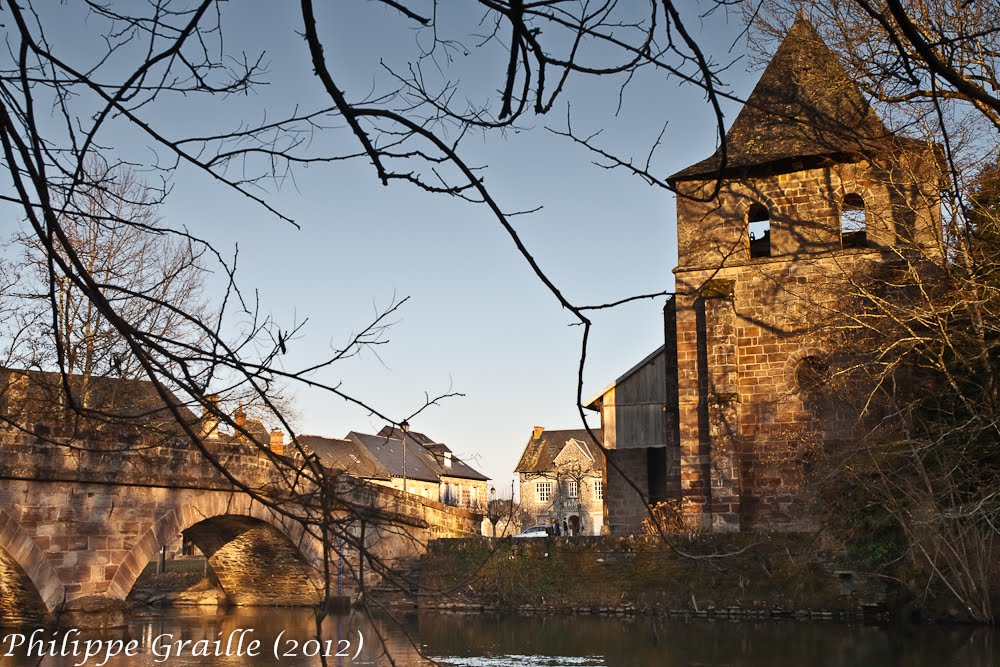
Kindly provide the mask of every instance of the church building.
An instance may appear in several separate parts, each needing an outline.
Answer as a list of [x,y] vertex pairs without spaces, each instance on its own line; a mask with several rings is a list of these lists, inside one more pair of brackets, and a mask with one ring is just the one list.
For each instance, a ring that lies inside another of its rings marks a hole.
[[[706,531],[795,530],[812,526],[803,480],[808,463],[806,440],[817,435],[826,442],[850,439],[855,420],[849,415],[825,414],[809,399],[810,389],[823,382],[833,353],[816,333],[847,287],[882,266],[901,261],[910,248],[934,252],[940,241],[940,149],[935,145],[890,133],[806,17],[798,17],[726,135],[724,148],[668,178],[677,193],[678,266],[674,269],[677,292],[664,309],[664,344],[588,401],[588,407],[601,412],[604,444],[607,450],[606,523],[614,535],[638,532],[648,502],[674,501],[688,527]],[[623,475],[644,491],[641,497]]]

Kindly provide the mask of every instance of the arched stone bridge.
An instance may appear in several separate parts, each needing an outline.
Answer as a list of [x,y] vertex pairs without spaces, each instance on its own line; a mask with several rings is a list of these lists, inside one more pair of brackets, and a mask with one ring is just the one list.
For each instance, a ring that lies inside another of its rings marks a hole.
[[[206,555],[230,603],[238,605],[311,605],[320,602],[323,588],[323,544],[297,522],[234,487],[197,449],[187,442],[144,448],[104,441],[76,442],[73,447],[51,444],[29,434],[0,432],[0,618],[37,608],[43,615],[120,607],[143,569],[156,559],[162,547],[184,534]],[[364,518],[366,548],[387,561],[415,554],[433,537],[478,534],[480,516],[383,487],[343,482],[337,488],[338,513],[349,527],[347,544],[358,535]],[[287,495],[267,454],[242,444],[214,442],[211,451],[235,478],[295,512],[301,509],[301,500]],[[357,591],[357,550],[333,539],[330,567],[332,592],[349,595]]]

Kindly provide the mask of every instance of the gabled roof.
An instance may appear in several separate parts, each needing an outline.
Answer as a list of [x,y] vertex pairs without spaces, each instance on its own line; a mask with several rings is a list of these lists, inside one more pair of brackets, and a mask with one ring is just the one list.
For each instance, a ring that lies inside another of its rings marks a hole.
[[[351,431],[347,437],[366,449],[388,473],[392,477],[403,477],[403,444],[401,440],[382,436],[358,433]],[[405,476],[410,479],[432,482],[439,482],[440,472],[432,454],[421,445],[413,446],[406,446]]]
[[[554,460],[566,446],[582,446],[594,461],[593,470],[604,470],[604,454],[593,442],[586,429],[572,429],[570,430],[543,430],[538,436],[532,435],[525,447],[520,460],[515,468],[514,473],[543,473],[554,469]],[[592,429],[595,436],[602,439],[602,429]]]
[[442,476],[483,481],[490,479],[477,471],[460,459],[453,456],[451,460],[451,466],[444,465],[439,457],[435,457],[439,464]]
[[270,433],[261,421],[254,419],[246,418],[242,425],[242,431],[235,429],[229,434],[224,432],[219,434],[219,439],[224,442],[237,443],[244,443],[249,439],[244,435],[243,431],[256,443],[265,447],[269,446],[270,438]]
[[603,454],[598,446],[588,437],[583,439],[569,438],[564,445],[557,453],[553,459],[557,466],[562,465],[561,461],[571,460],[574,458],[580,458],[591,463],[592,469],[597,470],[603,469]]
[[325,467],[364,479],[371,479],[390,480],[390,473],[366,449],[353,440],[332,438],[313,435],[303,435],[295,437],[298,442],[314,451],[319,457],[321,462]]
[[[408,445],[412,442],[418,443],[425,449],[431,453],[440,475],[443,476],[484,481],[489,479],[457,457],[452,454],[452,450],[443,443],[435,442],[425,434],[413,431],[407,431],[406,436]],[[384,438],[390,437],[398,440],[402,440],[402,431],[391,426],[384,426],[377,435]],[[451,465],[445,465],[445,454],[451,454]]]
[[[800,13],[725,137],[727,151],[725,175],[743,172],[755,167],[781,168],[781,163],[808,158],[857,159],[850,156],[867,155],[877,141],[891,136],[857,86],[808,20]],[[712,156],[672,175],[668,180],[673,181],[718,175],[722,162],[721,150],[717,150]]]
[[588,409],[597,410],[601,409],[596,405],[610,390],[626,381],[627,379],[640,370],[647,364],[651,362],[665,350],[665,345],[662,345],[655,350],[612,382],[586,400],[583,406]]
[[[417,442],[424,445],[434,444],[434,441],[426,435],[422,433],[414,431],[407,431],[406,434],[408,442]],[[403,432],[399,429],[389,425],[386,425],[376,434],[382,437],[389,437],[401,440]]]

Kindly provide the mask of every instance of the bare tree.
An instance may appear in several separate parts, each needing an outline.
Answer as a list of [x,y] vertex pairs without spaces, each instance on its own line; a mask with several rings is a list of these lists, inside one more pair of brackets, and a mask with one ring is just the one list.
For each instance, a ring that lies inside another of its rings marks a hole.
[[[155,332],[163,338],[183,340],[194,333],[193,345],[203,338],[179,313],[184,312],[207,322],[212,319],[202,304],[203,269],[199,264],[199,254],[191,240],[168,236],[157,217],[157,194],[136,178],[134,171],[123,165],[113,167],[96,159],[87,164],[83,182],[63,205],[60,223],[79,260],[103,289],[121,316],[146,333]],[[67,276],[49,274],[49,259],[36,236],[22,235],[19,239],[25,250],[24,260],[31,272],[20,298],[27,300],[39,330],[32,338],[32,350],[26,351],[25,366],[44,369],[61,364],[67,373],[82,377],[85,382],[94,376],[111,376],[132,379],[141,376],[141,368],[120,334],[87,298],[74,288]]]
[[[517,233],[510,212],[488,189],[480,167],[463,158],[463,139],[472,132],[503,132],[532,117],[568,109],[573,78],[614,77],[625,87],[637,71],[646,70],[702,88],[718,127],[722,170],[727,163],[721,98],[732,97],[721,83],[729,63],[713,60],[699,45],[688,25],[698,14],[666,0],[645,3],[499,0],[480,0],[474,5],[481,15],[463,34],[453,35],[442,17],[461,12],[438,2],[380,0],[387,18],[419,29],[426,38],[407,70],[392,73],[392,86],[359,96],[349,94],[337,75],[346,65],[332,60],[325,13],[318,16],[312,0],[300,1],[301,32],[325,103],[254,121],[237,115],[226,129],[209,129],[196,136],[176,137],[154,114],[182,96],[211,98],[222,105],[268,80],[263,54],[231,54],[223,37],[226,13],[215,0],[141,4],[85,1],[88,21],[80,29],[102,48],[86,62],[68,59],[50,33],[69,9],[26,3],[3,3],[8,46],[0,60],[0,159],[9,178],[0,197],[20,208],[43,260],[53,323],[63,313],[94,312],[114,343],[110,358],[81,356],[60,339],[59,370],[66,386],[76,368],[115,370],[116,358],[138,376],[147,378],[168,407],[172,391],[239,432],[241,427],[207,398],[210,390],[249,392],[274,423],[291,432],[296,464],[284,470],[293,489],[304,479],[326,490],[327,474],[314,455],[296,443],[294,432],[268,393],[276,383],[315,387],[352,402],[397,425],[414,415],[385,415],[369,400],[312,378],[312,372],[379,343],[395,304],[328,358],[294,370],[276,363],[301,330],[269,320],[239,290],[233,265],[193,230],[153,227],[123,214],[117,222],[142,234],[170,238],[230,278],[229,290],[209,321],[201,311],[146,292],[140,297],[121,284],[110,288],[86,257],[86,235],[76,235],[74,226],[106,228],[105,213],[127,212],[132,194],[94,176],[88,164],[119,162],[107,128],[113,124],[141,138],[154,157],[141,166],[167,180],[179,165],[244,196],[282,220],[291,221],[269,201],[265,185],[299,165],[354,160],[383,184],[406,184],[434,194],[476,201],[490,213],[540,282],[582,327],[577,401],[582,415],[583,375],[593,312],[640,299],[658,298],[670,292],[624,296],[611,304],[574,304],[540,266]],[[929,99],[932,111],[918,115],[929,124],[945,116],[940,103],[953,98],[993,125],[1000,103],[995,96],[995,27],[988,24],[991,8],[968,10],[967,3],[880,4],[857,0],[835,6],[876,25],[877,38],[858,35],[857,45],[878,45],[877,57],[865,60],[899,85],[885,85],[885,102]],[[474,40],[497,65],[496,94],[476,103],[449,56]],[[652,136],[649,158],[635,160],[576,132],[567,118],[557,131],[596,152],[608,168],[622,168],[655,185],[671,188],[657,171],[654,152],[661,140]],[[332,518],[337,499],[324,490],[298,519],[328,546],[336,535],[360,543]],[[126,307],[137,299],[156,304],[178,327],[166,335]],[[199,430],[172,407],[187,436],[212,465],[219,461],[204,447]],[[222,335],[221,321],[232,311],[251,322],[235,340]],[[312,138],[319,134],[348,138],[352,148],[336,153]],[[945,140],[945,155],[954,168],[958,155]],[[708,11],[725,11],[729,3],[717,2]],[[413,409],[417,412],[438,399],[428,398]],[[267,503],[237,478],[229,479]],[[953,188],[960,210],[962,187]],[[281,458],[271,457],[277,467],[290,465]]]
[[[920,604],[931,593],[956,599],[967,619],[992,620],[990,570],[997,527],[995,444],[997,440],[997,294],[991,277],[996,257],[995,161],[998,111],[996,61],[1000,39],[994,8],[947,1],[904,5],[861,1],[834,4],[766,2],[744,7],[762,53],[799,12],[806,12],[896,135],[915,138],[937,147],[939,174],[917,173],[900,158],[884,165],[889,187],[903,193],[909,182],[936,182],[925,203],[939,199],[944,211],[936,239],[899,237],[882,245],[881,267],[837,283],[836,294],[800,294],[814,311],[815,337],[831,355],[803,396],[817,417],[810,433],[798,433],[799,442],[808,444],[813,483],[817,482],[827,526],[842,536],[855,562],[899,579]],[[891,212],[904,222],[917,214],[906,201],[913,194],[898,196]],[[830,440],[831,424],[854,419],[850,440]]]

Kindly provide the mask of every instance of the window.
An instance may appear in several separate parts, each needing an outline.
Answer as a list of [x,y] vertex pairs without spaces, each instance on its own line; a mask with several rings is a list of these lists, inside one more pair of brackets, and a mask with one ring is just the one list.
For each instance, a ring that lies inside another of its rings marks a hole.
[[850,248],[865,247],[867,243],[867,223],[864,199],[853,192],[844,196],[841,212],[841,235],[843,248]]
[[569,498],[579,498],[579,486],[577,480],[568,480],[567,485],[567,494]]
[[539,502],[547,502],[551,498],[552,490],[552,482],[536,482],[536,491]]
[[464,486],[460,488],[461,505],[466,507],[470,506],[471,502],[471,493],[469,487],[464,487]]
[[815,391],[827,382],[829,378],[830,372],[829,362],[821,357],[812,355],[805,357],[800,361],[795,370],[795,378],[796,384],[799,390],[806,393]]
[[768,211],[764,206],[754,203],[747,212],[747,230],[749,242],[749,253],[751,258],[771,256],[770,219]]
[[593,484],[595,497],[599,500],[603,500],[604,496],[604,488],[603,481],[599,480],[595,480]]
[[442,495],[441,502],[442,502],[448,505],[455,505],[457,500],[456,495],[456,489],[454,484],[448,483],[442,485]]

